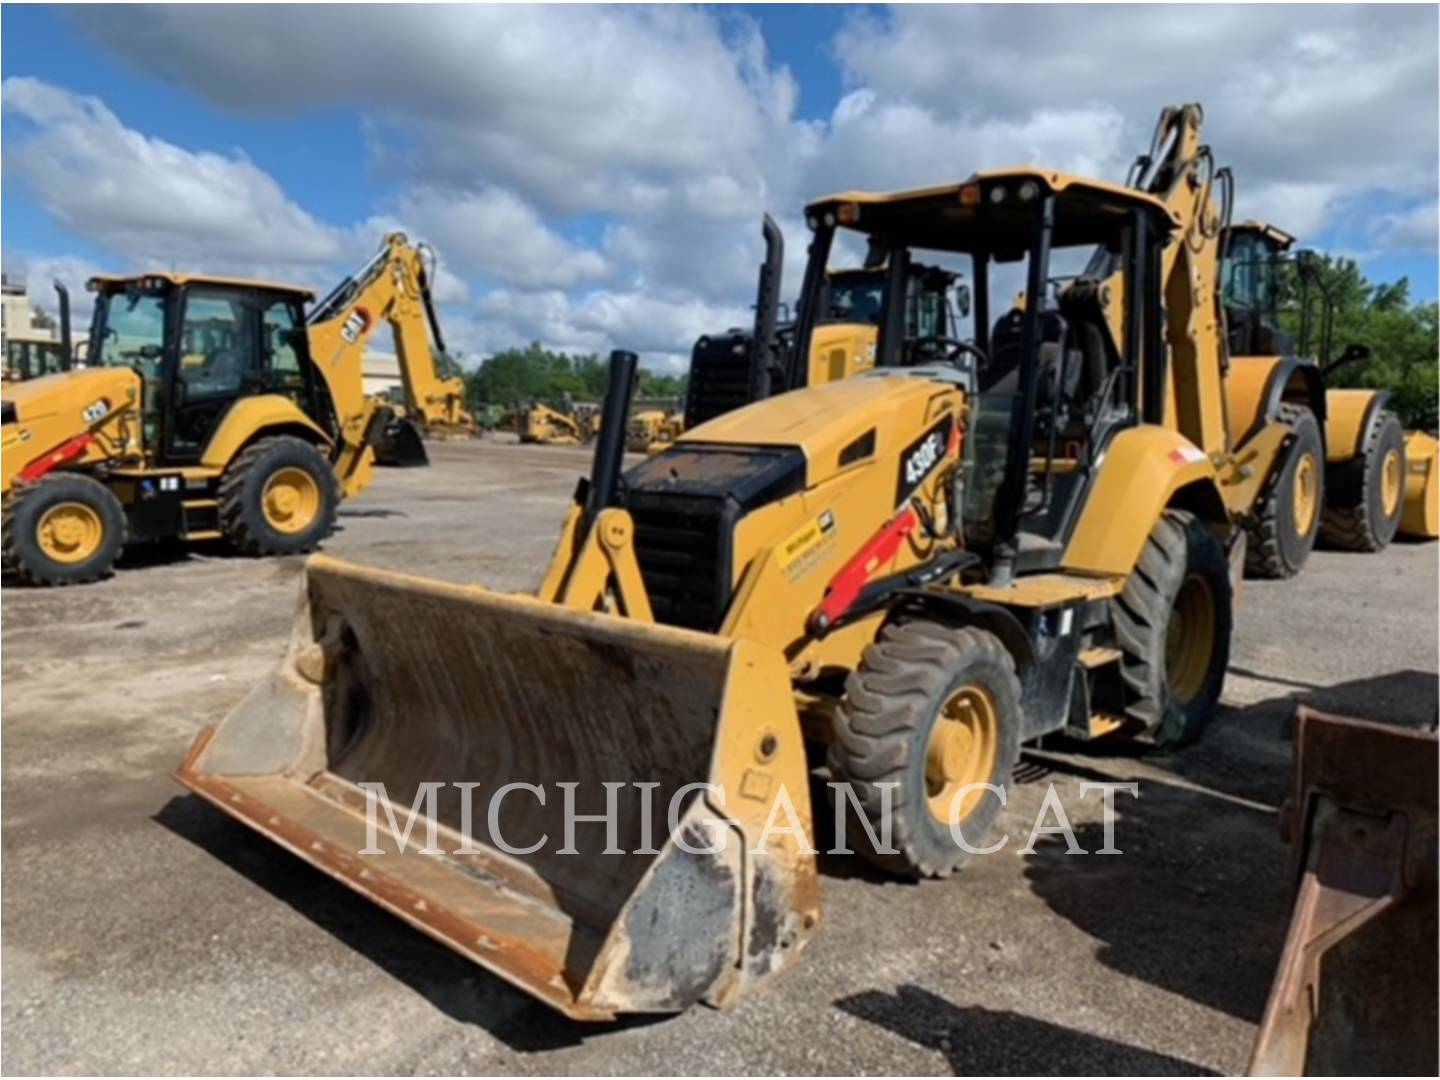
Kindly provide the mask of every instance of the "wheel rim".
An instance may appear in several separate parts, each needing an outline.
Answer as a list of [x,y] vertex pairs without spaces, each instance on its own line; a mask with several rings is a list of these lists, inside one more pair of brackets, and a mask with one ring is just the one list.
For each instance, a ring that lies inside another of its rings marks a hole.
[[1305,453],[1297,462],[1292,485],[1292,503],[1294,527],[1297,535],[1303,537],[1308,535],[1315,521],[1319,502],[1318,467],[1313,454]]
[[308,471],[298,467],[285,467],[276,471],[266,483],[261,500],[263,514],[269,526],[284,533],[298,533],[309,527],[318,514],[320,505],[320,491],[318,483]]
[[100,549],[104,536],[104,523],[95,508],[78,502],[64,502],[51,507],[43,514],[37,528],[37,538],[40,549],[47,558],[57,562],[70,564],[82,562],[90,558]]
[[1172,698],[1179,705],[1187,705],[1202,691],[1213,659],[1216,616],[1215,598],[1208,581],[1192,573],[1183,582],[1169,616],[1166,635],[1166,666],[1167,684]]
[[1399,502],[1401,487],[1402,474],[1400,453],[1394,448],[1387,452],[1382,461],[1381,478],[1381,499],[1383,512],[1387,517],[1393,514]]
[[[957,689],[946,701],[928,735],[925,757],[925,779],[928,808],[935,819],[948,824],[954,799],[966,785],[987,782],[992,775],[998,750],[998,726],[997,711],[993,698],[985,688],[974,684],[967,684]],[[966,793],[959,805],[958,820],[964,820],[984,793],[983,788]]]

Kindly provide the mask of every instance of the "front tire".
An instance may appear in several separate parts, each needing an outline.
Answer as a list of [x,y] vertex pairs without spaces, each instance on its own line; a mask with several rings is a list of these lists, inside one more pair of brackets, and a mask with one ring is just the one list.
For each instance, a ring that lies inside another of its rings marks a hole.
[[338,480],[329,462],[311,444],[291,436],[274,436],[260,439],[236,456],[222,476],[218,493],[222,532],[239,552],[253,556],[291,555],[310,551],[333,532],[341,495]]
[[1175,749],[1198,739],[1217,707],[1228,662],[1232,624],[1232,591],[1224,549],[1214,531],[1203,521],[1186,511],[1166,510],[1156,524],[1122,593],[1111,602],[1113,624],[1122,653],[1121,668],[1126,694],[1126,715],[1160,749]]
[[969,784],[1005,785],[1020,754],[1021,689],[1012,657],[997,637],[987,631],[919,620],[887,626],[848,679],[828,757],[832,781],[849,783],[864,819],[883,843],[886,784],[889,788],[890,852],[872,848],[850,802],[846,803],[852,816],[848,839],[862,856],[882,870],[904,877],[945,877],[960,868],[973,854],[957,843],[948,823],[953,813],[962,836],[971,849],[987,846],[998,826],[1004,802],[992,790],[963,791]]
[[89,583],[109,575],[127,540],[128,524],[122,504],[110,489],[90,476],[63,472],[46,475],[36,483],[19,486],[12,491],[4,506],[0,548],[4,565],[23,583],[36,586],[59,586]]
[[1280,467],[1277,479],[1255,511],[1255,523],[1247,530],[1246,567],[1247,576],[1272,579],[1286,579],[1298,573],[1313,550],[1319,532],[1324,500],[1324,452],[1319,423],[1310,409],[1293,403],[1281,405],[1279,416],[1293,427],[1295,438]]
[[1346,550],[1377,553],[1389,544],[1397,531],[1403,508],[1406,467],[1403,428],[1398,418],[1388,411],[1381,414],[1357,457],[1337,467],[1332,493],[1346,492],[1353,503],[1325,508],[1320,534],[1327,545]]

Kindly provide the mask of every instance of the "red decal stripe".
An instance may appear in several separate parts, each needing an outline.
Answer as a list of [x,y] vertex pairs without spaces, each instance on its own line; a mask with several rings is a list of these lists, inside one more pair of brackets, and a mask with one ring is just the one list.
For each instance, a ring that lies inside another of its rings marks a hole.
[[838,571],[829,584],[824,597],[811,619],[825,626],[833,624],[851,606],[874,571],[891,560],[899,549],[901,542],[918,525],[918,516],[908,506],[884,526]]
[[19,474],[19,479],[26,481],[34,481],[47,473],[60,464],[79,456],[94,440],[94,434],[86,432],[69,440],[27,465]]

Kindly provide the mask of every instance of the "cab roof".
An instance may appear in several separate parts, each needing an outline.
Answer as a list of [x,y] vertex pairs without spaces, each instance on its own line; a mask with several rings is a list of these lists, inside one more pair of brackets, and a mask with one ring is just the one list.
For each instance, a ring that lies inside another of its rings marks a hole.
[[[1053,246],[1095,245],[1113,239],[1136,209],[1150,216],[1152,227],[1167,233],[1182,225],[1178,215],[1156,197],[1119,184],[1032,167],[979,171],[963,181],[893,192],[845,191],[812,201],[807,208],[807,218],[837,212],[843,204],[854,204],[854,220],[840,223],[857,231],[888,234],[909,247],[976,254],[988,252],[1001,259],[1020,258],[1028,248],[1034,198],[1022,202],[1019,191],[1029,182],[1037,186],[1036,197],[1046,192],[1056,196]],[[997,202],[992,195],[997,189],[1005,193]]]
[[1296,237],[1269,223],[1253,219],[1248,219],[1230,226],[1230,232],[1253,232],[1258,233],[1276,243],[1280,250],[1287,250],[1294,244]]
[[200,273],[189,273],[158,270],[131,275],[100,274],[92,276],[90,282],[95,287],[119,284],[139,284],[146,281],[158,279],[175,286],[195,284],[250,288],[296,295],[307,301],[314,300],[315,293],[308,287],[266,280]]

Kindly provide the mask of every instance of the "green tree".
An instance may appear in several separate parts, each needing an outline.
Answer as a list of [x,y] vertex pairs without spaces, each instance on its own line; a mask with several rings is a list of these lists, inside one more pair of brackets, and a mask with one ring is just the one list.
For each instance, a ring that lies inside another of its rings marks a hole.
[[[1297,337],[1298,348],[1326,364],[1337,360],[1351,343],[1369,347],[1369,358],[1335,368],[1326,379],[1331,386],[1376,388],[1390,391],[1390,404],[1407,427],[1433,427],[1437,420],[1437,397],[1440,393],[1440,322],[1436,302],[1413,303],[1407,278],[1385,284],[1368,282],[1353,260],[1321,255],[1313,259],[1308,290],[1297,267],[1291,265],[1282,284],[1285,308],[1281,316],[1282,326]],[[1328,339],[1324,329],[1325,293],[1334,309]],[[1309,320],[1303,317],[1302,300],[1309,299]]]
[[[467,399],[470,407],[476,409],[491,404],[502,406],[533,400],[548,401],[562,400],[600,402],[604,396],[608,380],[608,362],[595,354],[572,355],[546,349],[536,341],[522,349],[514,348],[501,351],[485,360],[466,377]],[[683,397],[685,384],[684,376],[664,375],[641,369],[636,393],[644,397]]]

